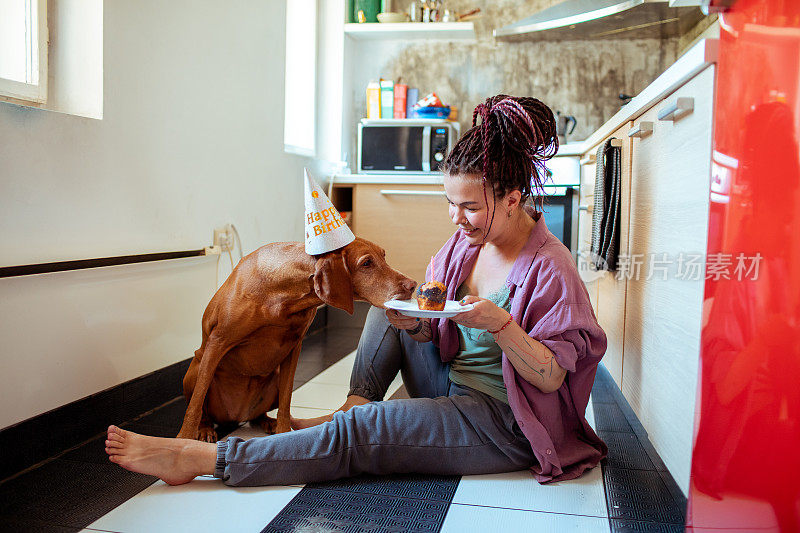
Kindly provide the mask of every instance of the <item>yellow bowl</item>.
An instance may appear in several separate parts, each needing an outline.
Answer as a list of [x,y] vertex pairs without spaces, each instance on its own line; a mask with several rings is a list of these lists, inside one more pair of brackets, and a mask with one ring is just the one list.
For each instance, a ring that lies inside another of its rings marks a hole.
[[400,23],[406,21],[406,15],[402,13],[387,12],[377,14],[377,18],[380,23]]

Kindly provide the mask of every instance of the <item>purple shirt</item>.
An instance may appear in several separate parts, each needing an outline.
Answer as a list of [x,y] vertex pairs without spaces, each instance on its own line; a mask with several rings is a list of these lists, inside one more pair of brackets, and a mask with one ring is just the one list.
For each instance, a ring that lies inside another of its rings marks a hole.
[[[514,263],[506,282],[510,291],[511,313],[514,319],[529,335],[549,348],[560,366],[568,371],[561,387],[553,393],[544,393],[519,375],[504,353],[502,357],[503,378],[508,394],[509,404],[518,424],[530,443],[539,463],[531,468],[539,483],[577,478],[587,469],[592,468],[607,454],[607,447],[585,420],[585,411],[593,384],[598,363],[606,351],[607,337],[596,320],[586,288],[580,278],[569,250],[548,230],[543,217],[529,211],[536,221],[529,238]],[[455,300],[455,292],[472,271],[481,246],[468,244],[460,228],[434,256],[433,265],[437,280],[446,284],[448,300]],[[457,326],[448,319],[432,319],[433,340],[439,348],[442,362],[452,361],[459,349]],[[426,277],[430,281],[430,265]]]

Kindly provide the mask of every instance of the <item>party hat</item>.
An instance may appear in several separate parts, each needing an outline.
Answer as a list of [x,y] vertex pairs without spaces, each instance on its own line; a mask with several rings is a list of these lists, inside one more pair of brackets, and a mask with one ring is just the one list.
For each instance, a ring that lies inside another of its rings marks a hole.
[[304,169],[305,179],[305,250],[308,255],[317,255],[332,251],[347,245],[355,240],[355,236],[346,224],[337,210],[324,192],[311,176],[307,169]]

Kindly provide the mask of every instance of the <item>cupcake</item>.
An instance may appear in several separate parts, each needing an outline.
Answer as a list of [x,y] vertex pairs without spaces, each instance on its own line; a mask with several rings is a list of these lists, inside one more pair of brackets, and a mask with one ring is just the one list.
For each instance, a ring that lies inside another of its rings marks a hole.
[[434,310],[439,311],[443,310],[445,306],[447,289],[443,283],[436,281],[431,281],[419,286],[416,297],[418,304],[420,310]]

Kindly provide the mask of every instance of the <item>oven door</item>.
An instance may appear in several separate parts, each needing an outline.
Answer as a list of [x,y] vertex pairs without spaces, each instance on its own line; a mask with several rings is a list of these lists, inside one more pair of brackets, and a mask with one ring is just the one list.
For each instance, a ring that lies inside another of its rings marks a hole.
[[549,230],[564,243],[573,255],[573,259],[577,259],[578,227],[578,208],[577,189],[570,187],[546,187],[545,190],[547,194],[544,198],[544,215],[546,224]]

